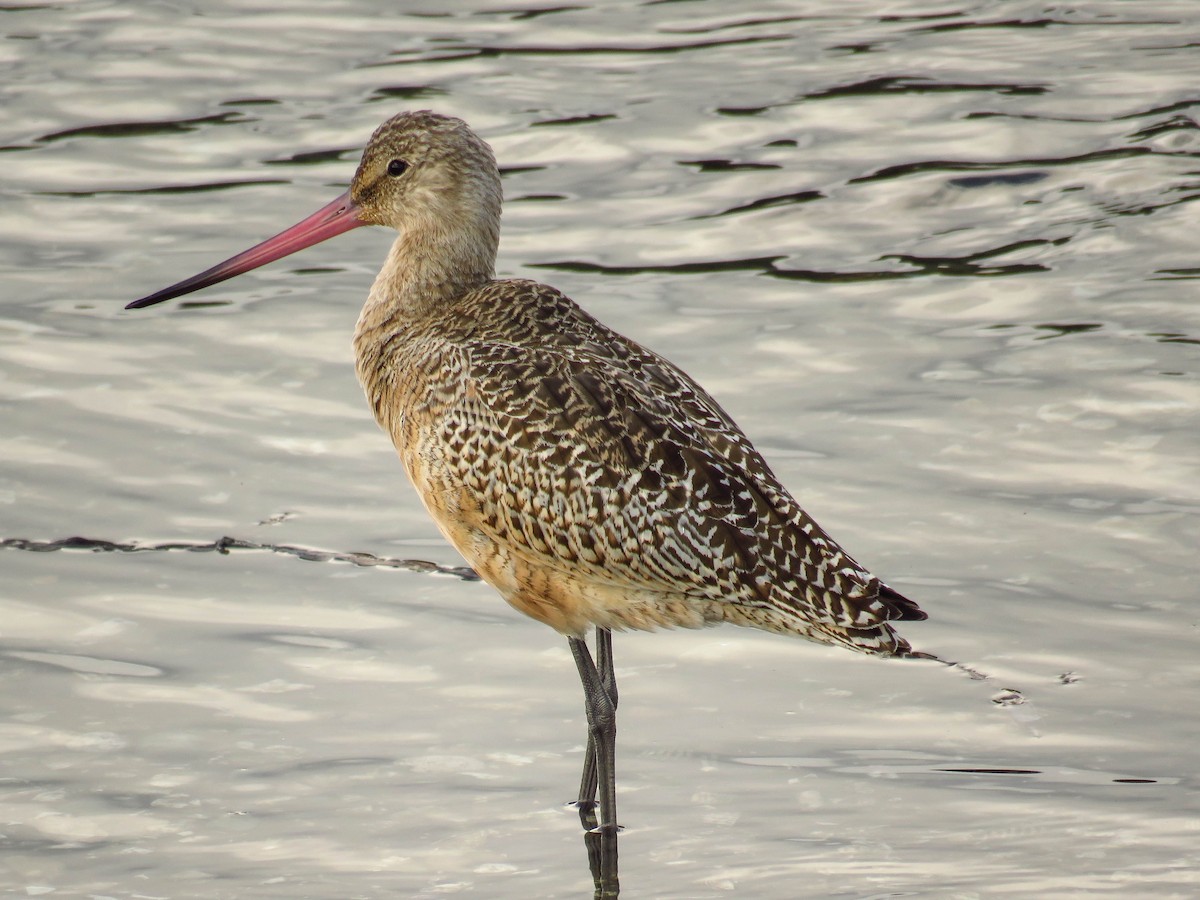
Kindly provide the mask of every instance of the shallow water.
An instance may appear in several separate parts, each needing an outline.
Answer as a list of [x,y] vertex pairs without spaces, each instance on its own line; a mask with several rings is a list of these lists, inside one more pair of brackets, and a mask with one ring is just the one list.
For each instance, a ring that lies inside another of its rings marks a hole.
[[[0,877],[0,893],[94,897],[588,897],[593,889],[572,797],[584,749],[581,701],[565,641],[508,609],[438,537],[366,409],[350,368],[349,332],[389,236],[359,232],[153,312],[123,312],[123,303],[201,269],[300,218],[341,191],[372,128],[399,109],[428,106],[467,118],[498,150],[508,195],[499,271],[553,282],[607,322],[681,363],[726,405],[808,509],[860,559],[931,613],[904,631],[914,644],[992,675],[981,683],[929,664],[880,661],[744,630],[618,636],[621,888],[625,897],[1195,896],[1200,879],[1195,700],[1200,671],[1195,549],[1200,539],[1200,305],[1197,293],[1198,11],[1193,3],[974,4],[957,11],[914,2],[758,3],[751,14],[717,2],[536,6],[445,2],[387,14],[359,3],[47,4],[0,10],[3,190],[0,206],[0,539]],[[353,565],[352,552],[434,566]]]

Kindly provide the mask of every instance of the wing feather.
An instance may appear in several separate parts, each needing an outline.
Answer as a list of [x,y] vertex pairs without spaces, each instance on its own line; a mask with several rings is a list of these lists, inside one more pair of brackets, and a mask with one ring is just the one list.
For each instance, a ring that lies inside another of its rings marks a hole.
[[627,341],[625,353],[613,354],[611,344],[539,345],[476,338],[460,349],[469,389],[442,412],[443,441],[466,434],[472,445],[462,457],[468,465],[487,459],[486,472],[475,470],[484,528],[492,538],[551,567],[581,569],[588,578],[618,586],[661,591],[762,609],[840,629],[870,630],[901,613],[896,604],[881,598],[881,584],[846,554],[798,506],[742,432],[710,396],[674,365]]

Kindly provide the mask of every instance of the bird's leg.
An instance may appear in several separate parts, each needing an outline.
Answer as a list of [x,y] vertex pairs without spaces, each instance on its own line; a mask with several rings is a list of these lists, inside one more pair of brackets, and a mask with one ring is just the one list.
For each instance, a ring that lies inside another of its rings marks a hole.
[[595,744],[589,729],[589,733],[578,797],[574,805],[579,812],[581,823],[585,830],[595,828],[598,824],[595,812],[597,806],[596,797],[598,783],[597,778]]
[[[580,812],[582,822],[585,828],[596,827],[595,809],[598,778],[595,741],[589,729],[589,735],[583,768],[580,788],[576,805]],[[613,659],[611,630],[606,628],[596,628],[596,669],[601,683],[611,701],[614,713],[618,704],[618,696]]]
[[613,659],[611,630],[607,628],[597,628],[596,635],[596,652],[598,673],[602,683],[611,701],[614,713],[618,704],[618,696]]
[[617,828],[615,809],[615,762],[616,726],[615,679],[612,674],[611,634],[605,629],[598,629],[597,646],[603,668],[607,670],[606,676],[599,671],[584,640],[572,637],[568,639],[579,673],[585,696],[585,707],[589,730],[588,751],[586,755],[578,800],[581,818],[586,826],[595,821],[594,810],[598,788],[601,813],[598,829],[615,832]]
[[[606,900],[619,896],[617,833],[615,810],[615,714],[617,699],[610,630],[598,628],[596,645],[597,667],[583,639],[569,638],[570,644],[584,688],[589,734],[577,807],[585,830],[584,839],[595,887],[594,900]],[[596,805],[597,788],[600,793],[601,822],[597,826]]]

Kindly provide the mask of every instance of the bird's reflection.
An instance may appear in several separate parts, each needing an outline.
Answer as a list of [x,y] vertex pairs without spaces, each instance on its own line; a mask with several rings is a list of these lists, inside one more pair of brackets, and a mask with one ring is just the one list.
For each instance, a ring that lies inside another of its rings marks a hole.
[[618,829],[598,829],[594,805],[577,804],[579,808],[580,819],[584,829],[584,842],[587,853],[589,867],[593,879],[595,900],[608,900],[619,896],[618,860]]

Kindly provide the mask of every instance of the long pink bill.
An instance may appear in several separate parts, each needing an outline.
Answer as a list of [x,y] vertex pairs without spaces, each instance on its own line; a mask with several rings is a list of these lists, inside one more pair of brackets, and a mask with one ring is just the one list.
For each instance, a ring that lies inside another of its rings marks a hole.
[[347,192],[298,223],[277,235],[203,272],[128,304],[125,309],[144,308],[219,283],[365,224],[359,217],[360,210]]

